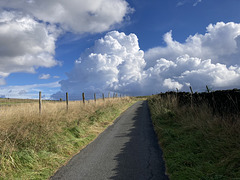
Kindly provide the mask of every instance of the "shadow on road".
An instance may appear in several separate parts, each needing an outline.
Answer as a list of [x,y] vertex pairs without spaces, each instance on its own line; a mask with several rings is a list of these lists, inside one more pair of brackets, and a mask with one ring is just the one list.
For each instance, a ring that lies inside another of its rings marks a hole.
[[119,134],[115,136],[119,142],[123,140],[123,139],[128,140],[124,145],[119,154],[114,157],[114,160],[117,161],[117,167],[111,170],[116,174],[109,178],[114,180],[121,179],[141,180],[150,179],[166,180],[169,178],[165,174],[165,167],[164,162],[162,156],[162,152],[158,145],[158,141],[151,122],[148,106],[146,101],[142,101],[144,102],[139,103],[139,107],[135,110],[134,117],[130,122],[123,124],[129,130],[125,133]]

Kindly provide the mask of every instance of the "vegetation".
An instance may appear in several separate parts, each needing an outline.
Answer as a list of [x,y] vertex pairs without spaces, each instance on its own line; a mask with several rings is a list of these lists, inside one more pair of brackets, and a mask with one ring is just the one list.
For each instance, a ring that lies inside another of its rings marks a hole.
[[150,109],[155,130],[158,136],[161,147],[162,148],[167,170],[167,173],[172,180],[186,180],[190,179],[217,180],[240,179],[240,128],[240,121],[238,115],[232,116],[225,116],[213,115],[213,112],[208,103],[195,104],[191,107],[189,104],[179,105],[176,96],[170,95],[163,96],[157,95],[149,97],[148,101]]
[[85,105],[78,101],[70,101],[68,110],[67,112],[65,102],[50,102],[44,101],[42,107],[42,113],[39,115],[38,107],[38,103],[31,103],[17,104],[13,106],[1,106],[0,111],[0,179],[46,179],[53,175],[56,170],[69,160],[73,155],[77,153],[89,143],[109,125],[110,125],[117,116],[131,105],[136,100],[126,97],[124,98],[119,98],[100,100],[98,100],[96,104],[94,101],[88,101]]
[[21,103],[25,103],[38,102],[38,100],[28,99],[19,99],[5,98],[0,98],[0,106],[10,105],[8,106],[13,105]]

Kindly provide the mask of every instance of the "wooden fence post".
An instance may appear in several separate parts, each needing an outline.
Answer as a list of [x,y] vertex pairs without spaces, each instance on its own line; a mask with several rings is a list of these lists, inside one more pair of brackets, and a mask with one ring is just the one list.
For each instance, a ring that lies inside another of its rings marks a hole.
[[102,93],[103,102],[105,100],[104,93]]
[[82,95],[83,104],[85,104],[85,94],[83,92]]
[[108,98],[110,98],[110,92],[108,92]]
[[191,86],[190,85],[191,97],[190,95],[191,101],[191,109],[193,106],[193,91]]
[[41,91],[39,91],[39,112],[41,115],[42,111],[42,100]]
[[94,93],[94,100],[96,104],[96,93]]
[[68,92],[66,92],[66,108],[68,111]]
[[209,94],[210,91],[207,85],[206,86],[207,91]]
[[191,94],[193,94],[193,91],[191,85],[190,88]]

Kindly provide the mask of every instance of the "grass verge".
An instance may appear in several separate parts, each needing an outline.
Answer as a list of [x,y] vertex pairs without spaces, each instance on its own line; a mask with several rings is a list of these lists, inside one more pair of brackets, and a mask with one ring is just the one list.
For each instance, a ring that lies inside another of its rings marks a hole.
[[64,102],[44,102],[43,107],[42,114],[39,116],[37,103],[28,103],[7,107],[2,107],[0,110],[0,116],[2,117],[0,121],[0,179],[47,179],[60,167],[70,159],[73,155],[77,153],[88,144],[109,125],[125,110],[137,100],[127,98],[105,99],[105,101],[100,100],[96,103],[92,101],[87,102],[84,106],[80,101],[73,102],[69,102],[69,108],[67,112]]
[[176,98],[169,97],[163,98],[157,95],[148,98],[148,102],[150,109],[154,128],[158,136],[159,142],[163,151],[163,153],[166,165],[167,173],[172,180],[193,180],[197,179],[208,180],[227,180],[229,179],[240,180],[240,130],[240,121],[239,119],[232,121],[232,118],[222,118],[212,115],[212,112],[205,103],[200,106],[191,108],[186,106],[178,107],[176,102]]

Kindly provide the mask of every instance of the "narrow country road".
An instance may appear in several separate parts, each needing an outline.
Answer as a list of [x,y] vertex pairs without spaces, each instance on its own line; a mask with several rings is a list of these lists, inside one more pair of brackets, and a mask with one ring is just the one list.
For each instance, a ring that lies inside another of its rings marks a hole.
[[157,138],[154,132],[150,117],[148,106],[146,101],[139,101],[132,106],[127,110],[108,128],[96,139],[79,153],[70,160],[68,164],[59,169],[55,175],[50,179],[54,180],[58,179],[67,180],[105,180],[109,179],[126,180],[148,180],[152,179],[157,180],[164,180],[169,178],[165,174],[165,169],[161,151],[158,145]]

